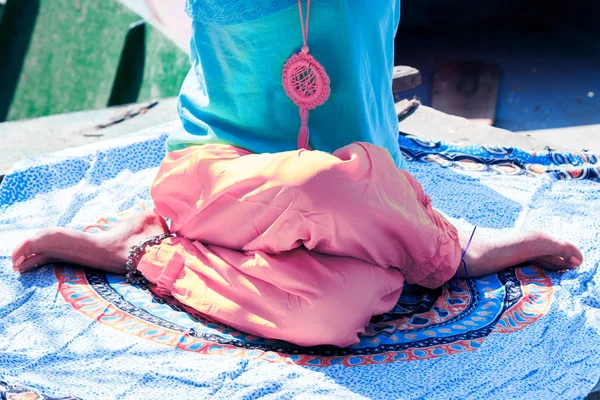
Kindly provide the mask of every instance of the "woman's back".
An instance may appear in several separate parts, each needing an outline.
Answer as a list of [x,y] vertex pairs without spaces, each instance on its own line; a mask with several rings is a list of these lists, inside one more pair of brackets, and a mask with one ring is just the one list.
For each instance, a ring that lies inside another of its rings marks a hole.
[[[192,69],[183,86],[180,98],[180,113],[186,131],[173,135],[168,142],[169,149],[174,150],[200,143],[214,142],[232,144],[256,152],[275,152],[296,149],[300,122],[297,106],[286,96],[281,80],[284,62],[303,45],[297,0],[188,0],[187,11],[194,21],[194,31],[191,47]],[[354,141],[370,142],[388,149],[399,167],[403,164],[397,143],[397,123],[392,95],[393,43],[400,12],[400,0],[371,1],[367,0],[311,0],[309,42],[310,52],[325,68],[331,79],[331,95],[326,104],[310,112],[310,144],[313,149],[331,152]]]

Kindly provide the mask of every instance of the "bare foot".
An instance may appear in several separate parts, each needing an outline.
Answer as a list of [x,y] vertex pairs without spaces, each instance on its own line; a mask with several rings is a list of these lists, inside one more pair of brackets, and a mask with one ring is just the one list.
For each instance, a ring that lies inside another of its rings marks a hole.
[[[491,240],[479,239],[476,234],[465,256],[469,277],[480,277],[527,262],[540,267],[551,270],[564,270],[575,269],[583,263],[583,257],[581,253],[573,244],[561,241],[539,232],[528,232]],[[471,234],[461,233],[460,237],[461,247],[464,249]],[[462,264],[459,268],[459,276],[466,277],[466,273]]]
[[14,251],[12,257],[14,270],[22,273],[27,272],[46,264],[57,262],[66,262],[114,273],[124,274],[126,270],[125,266],[131,246],[151,236],[169,232],[168,231],[165,221],[159,216],[149,211],[125,217],[119,225],[113,229],[102,233],[88,233],[66,228],[48,228],[41,231],[22,243]]

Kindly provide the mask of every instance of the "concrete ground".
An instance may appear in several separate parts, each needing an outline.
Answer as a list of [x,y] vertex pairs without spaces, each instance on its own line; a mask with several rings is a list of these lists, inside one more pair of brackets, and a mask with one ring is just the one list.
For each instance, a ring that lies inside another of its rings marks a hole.
[[[153,103],[146,103],[108,108],[100,110],[79,112],[26,120],[0,123],[0,142],[2,146],[0,150],[0,176],[5,175],[16,162],[29,157],[84,145],[129,134],[166,122],[178,119],[176,98],[171,98],[158,101],[151,109],[146,108]],[[115,124],[114,122],[135,114],[139,114]]]
[[[463,118],[446,114],[425,106],[420,106],[408,117],[399,123],[399,130],[404,133],[423,138],[448,141],[516,147],[531,150],[541,151],[550,148],[557,151],[574,152],[586,151],[600,154],[600,125],[588,125],[572,127],[530,131],[514,132],[469,121]],[[397,109],[402,108],[406,100],[397,104]]]

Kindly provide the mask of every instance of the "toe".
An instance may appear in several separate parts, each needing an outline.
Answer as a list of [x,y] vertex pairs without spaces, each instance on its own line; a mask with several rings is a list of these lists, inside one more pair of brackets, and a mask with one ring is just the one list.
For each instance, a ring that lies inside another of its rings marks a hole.
[[574,244],[556,239],[540,232],[534,232],[529,235],[530,240],[527,244],[528,248],[532,253],[529,254],[536,259],[543,256],[550,256],[559,257],[576,267],[580,266],[583,261],[583,256],[579,250]]
[[41,254],[37,254],[26,258],[20,265],[16,265],[12,268],[16,271],[20,273],[24,273],[29,272],[37,268],[47,264],[53,261],[48,255],[43,253]]
[[550,270],[569,270],[576,269],[576,266],[560,257],[552,256],[543,256],[532,261],[532,264]]
[[572,265],[572,266],[576,267],[580,266],[583,262],[583,256],[579,249],[574,245],[568,242],[562,242],[561,245],[561,249],[558,256],[562,258]]
[[18,267],[23,263],[25,259],[33,254],[31,251],[32,245],[32,240],[28,239],[20,243],[15,249],[12,254],[12,261],[14,266]]
[[37,233],[17,246],[13,252],[12,257],[13,266],[19,266],[28,258],[36,254],[43,253],[57,246],[54,246],[61,242],[61,232],[60,228],[46,228]]

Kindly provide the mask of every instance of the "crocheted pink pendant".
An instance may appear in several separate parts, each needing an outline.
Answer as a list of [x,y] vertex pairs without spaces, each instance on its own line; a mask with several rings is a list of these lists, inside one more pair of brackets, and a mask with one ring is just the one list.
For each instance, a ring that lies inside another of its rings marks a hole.
[[303,46],[302,51],[294,55],[288,59],[284,66],[282,79],[284,88],[287,95],[300,108],[301,126],[300,133],[298,139],[298,148],[310,149],[308,142],[308,111],[313,109],[325,103],[330,95],[330,80],[323,66],[312,56],[308,52],[308,47]]
[[297,106],[311,110],[325,103],[330,94],[330,80],[322,65],[312,56],[307,53],[301,52],[290,57],[284,66],[283,75],[283,83],[286,93]]

